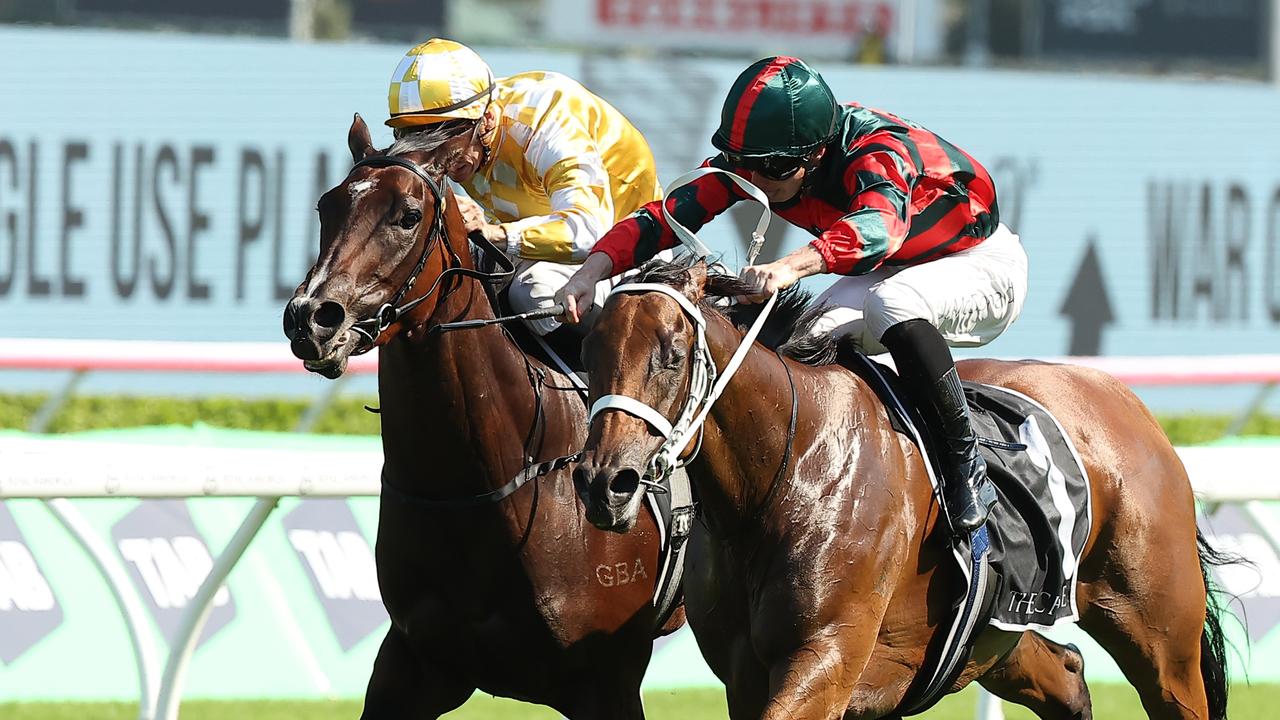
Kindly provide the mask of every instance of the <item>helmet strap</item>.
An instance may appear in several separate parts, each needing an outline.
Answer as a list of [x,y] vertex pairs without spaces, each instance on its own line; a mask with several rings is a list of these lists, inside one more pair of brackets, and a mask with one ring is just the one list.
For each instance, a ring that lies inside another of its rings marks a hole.
[[474,143],[479,139],[482,152],[480,167],[486,166],[489,162],[491,158],[491,149],[486,143],[484,138],[480,136],[480,131],[488,116],[488,112],[493,102],[493,96],[495,88],[495,84],[492,75],[489,76],[489,85],[485,92],[487,96],[485,105],[473,128],[471,142]]
[[802,165],[805,175],[802,184],[802,189],[811,186],[814,181],[814,172],[820,166],[822,161],[825,157],[825,152],[819,152],[825,147],[825,143],[809,153]]

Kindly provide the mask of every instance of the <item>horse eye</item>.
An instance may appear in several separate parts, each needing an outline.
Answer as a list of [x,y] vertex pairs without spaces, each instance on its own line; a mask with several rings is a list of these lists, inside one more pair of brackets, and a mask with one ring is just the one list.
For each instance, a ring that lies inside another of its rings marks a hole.
[[416,226],[422,220],[422,215],[420,211],[415,209],[411,209],[406,212],[399,222],[400,227],[407,230]]
[[669,342],[662,342],[658,353],[656,359],[660,369],[667,370],[671,370],[678,369],[686,358],[687,350],[683,342],[676,340]]

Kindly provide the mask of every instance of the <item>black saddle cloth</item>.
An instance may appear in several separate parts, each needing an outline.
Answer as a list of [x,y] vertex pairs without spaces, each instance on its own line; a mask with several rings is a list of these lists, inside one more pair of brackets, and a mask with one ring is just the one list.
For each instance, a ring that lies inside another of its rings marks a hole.
[[[990,540],[989,561],[996,578],[989,623],[1004,630],[1045,629],[1060,621],[1073,622],[1078,619],[1075,592],[1076,570],[1091,527],[1090,488],[1080,458],[1057,420],[1035,400],[1008,389],[963,381],[976,435],[999,499],[987,522]],[[930,427],[912,403],[904,381],[889,368],[859,353],[841,353],[841,363],[866,380],[885,404],[895,428],[914,440],[916,435],[908,430],[913,426],[926,446],[919,449],[930,462],[936,479],[942,472]]]

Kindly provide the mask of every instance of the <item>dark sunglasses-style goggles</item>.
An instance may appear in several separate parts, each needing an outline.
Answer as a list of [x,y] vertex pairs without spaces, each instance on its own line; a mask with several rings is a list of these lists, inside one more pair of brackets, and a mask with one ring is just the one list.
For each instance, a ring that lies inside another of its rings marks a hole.
[[762,157],[750,157],[722,151],[722,156],[731,167],[759,174],[770,180],[781,181],[786,180],[795,175],[808,159],[807,157],[770,156]]

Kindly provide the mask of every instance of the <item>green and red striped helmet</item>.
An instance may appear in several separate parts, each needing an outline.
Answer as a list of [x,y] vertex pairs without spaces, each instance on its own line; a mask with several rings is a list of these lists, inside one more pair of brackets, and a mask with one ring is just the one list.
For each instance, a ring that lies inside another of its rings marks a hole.
[[758,61],[746,69],[733,84],[723,106],[720,125],[712,138],[713,145],[723,152],[750,157],[787,156],[802,157],[828,141],[835,133],[838,114],[834,94],[819,74],[796,57],[776,56]]

